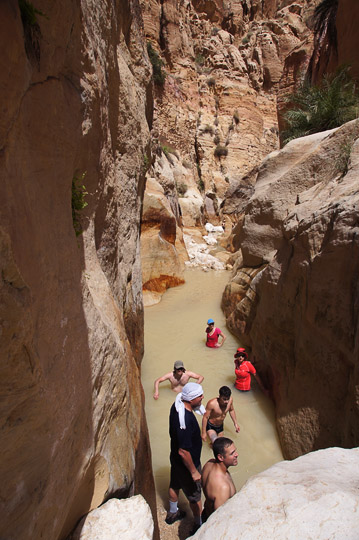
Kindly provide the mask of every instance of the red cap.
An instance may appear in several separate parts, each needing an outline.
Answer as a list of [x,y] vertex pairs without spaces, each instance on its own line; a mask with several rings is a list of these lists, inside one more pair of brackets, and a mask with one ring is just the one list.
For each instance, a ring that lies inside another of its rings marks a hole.
[[243,355],[245,358],[246,360],[248,357],[248,355],[244,348],[238,348],[234,356],[235,359],[239,358],[238,357]]

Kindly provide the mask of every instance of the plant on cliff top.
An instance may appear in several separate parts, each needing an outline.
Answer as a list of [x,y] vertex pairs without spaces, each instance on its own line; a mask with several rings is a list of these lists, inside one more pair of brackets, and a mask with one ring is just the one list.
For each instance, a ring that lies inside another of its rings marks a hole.
[[83,232],[81,221],[81,217],[80,213],[88,204],[85,200],[85,198],[88,193],[84,184],[83,185],[83,181],[86,175],[86,172],[79,177],[75,175],[72,180],[72,202],[71,200],[73,226],[77,237]]
[[163,62],[156,51],[153,48],[151,42],[147,42],[147,50],[149,57],[153,70],[153,77],[154,83],[160,86],[164,85],[166,74],[163,70]]
[[321,85],[313,85],[307,81],[304,81],[294,94],[286,101],[292,104],[293,108],[288,111],[283,115],[286,122],[287,128],[282,134],[284,144],[293,139],[318,132],[328,130],[339,126],[346,122],[358,117],[359,109],[359,98],[356,92],[355,82],[350,77],[348,71],[348,67],[341,67],[335,74],[325,76],[322,81]]
[[45,14],[33,6],[34,5],[26,0],[18,0],[19,7],[24,31],[25,44],[25,48],[28,58],[34,60],[39,66],[40,60],[40,46],[41,32],[37,17],[39,15],[47,18]]

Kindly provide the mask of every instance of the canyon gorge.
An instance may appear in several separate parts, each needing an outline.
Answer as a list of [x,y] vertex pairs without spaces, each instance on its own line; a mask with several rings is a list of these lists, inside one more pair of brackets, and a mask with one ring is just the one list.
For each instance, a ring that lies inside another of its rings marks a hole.
[[[1,349],[0,416],[1,420],[0,499],[0,537],[9,540],[46,539],[65,540],[83,516],[109,499],[135,497],[138,505],[147,504],[147,536],[159,539],[155,491],[141,377],[144,342],[144,306],[157,303],[168,288],[184,283],[186,267],[194,261],[189,248],[204,243],[205,223],[223,227],[216,260],[230,271],[221,304],[230,331],[247,347],[275,405],[277,427],[285,459],[293,460],[293,473],[283,465],[263,478],[284,470],[284,481],[293,482],[290,475],[307,471],[306,482],[310,482],[310,470],[347,461],[349,469],[357,467],[359,438],[359,220],[359,120],[283,144],[281,137],[288,97],[310,67],[314,80],[348,62],[354,77],[359,78],[357,53],[359,6],[356,0],[338,0],[336,16],[337,52],[315,38],[313,13],[320,0],[88,0],[60,2],[3,0],[0,7],[1,77],[0,156]],[[268,488],[256,478],[247,490]],[[208,526],[197,537],[211,539]],[[205,265],[215,268],[209,252]]]

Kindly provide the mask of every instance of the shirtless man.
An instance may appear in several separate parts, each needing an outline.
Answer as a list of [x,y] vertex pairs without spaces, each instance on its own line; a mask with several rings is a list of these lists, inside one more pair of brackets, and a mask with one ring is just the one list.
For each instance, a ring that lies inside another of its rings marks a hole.
[[218,437],[213,444],[213,451],[215,459],[210,459],[204,466],[202,472],[202,486],[205,497],[204,509],[202,513],[202,522],[205,522],[212,513],[236,493],[236,489],[228,469],[231,466],[236,466],[238,463],[238,453],[232,440],[225,437]]
[[223,423],[228,412],[232,419],[236,432],[240,432],[240,428],[237,422],[236,415],[233,405],[233,399],[231,396],[231,392],[230,388],[226,386],[222,386],[219,390],[219,397],[211,399],[207,404],[205,413],[202,420],[202,438],[205,443],[207,437],[207,433],[210,438],[212,443],[219,437],[222,437],[224,428]]
[[174,363],[174,367],[173,371],[168,373],[157,379],[154,383],[154,393],[153,397],[156,401],[159,396],[159,384],[167,380],[169,380],[171,384],[171,388],[177,393],[181,393],[184,386],[188,382],[190,378],[197,379],[197,383],[201,384],[204,379],[202,375],[186,370],[182,361],[177,361]]

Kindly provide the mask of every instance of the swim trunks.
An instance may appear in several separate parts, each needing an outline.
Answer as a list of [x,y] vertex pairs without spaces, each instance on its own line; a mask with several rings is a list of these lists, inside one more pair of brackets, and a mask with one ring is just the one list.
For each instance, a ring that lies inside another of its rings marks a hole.
[[210,430],[214,430],[217,434],[217,435],[222,432],[224,431],[224,427],[223,422],[220,426],[212,425],[208,419],[207,422],[206,431]]

